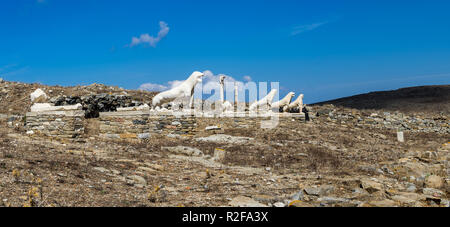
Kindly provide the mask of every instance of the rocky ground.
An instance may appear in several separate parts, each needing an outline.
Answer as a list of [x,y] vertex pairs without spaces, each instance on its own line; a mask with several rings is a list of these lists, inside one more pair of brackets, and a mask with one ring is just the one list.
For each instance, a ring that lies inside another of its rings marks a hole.
[[[448,115],[410,115],[380,110],[360,110],[329,106],[310,106],[311,122],[295,122],[287,128],[253,130],[244,128],[219,130],[220,134],[215,134],[215,130],[205,130],[194,137],[172,135],[166,136],[154,136],[145,140],[110,140],[93,137],[70,139],[47,138],[27,135],[19,120],[11,122],[8,114],[23,114],[26,107],[15,107],[11,104],[8,111],[2,110],[6,114],[0,117],[0,206],[300,206],[420,206],[449,207],[450,181],[449,177],[450,157],[450,137],[448,131]],[[403,126],[405,142],[398,142],[397,131],[388,125]],[[9,96],[2,95],[2,100],[8,100]],[[57,91],[53,86],[45,89]]]
[[225,130],[223,134],[214,134],[191,138],[181,136],[155,137],[142,141],[133,140],[111,141],[93,137],[74,140],[54,139],[28,136],[19,128],[10,128],[2,121],[0,140],[0,206],[303,206],[449,206],[449,158],[450,140],[449,135],[432,132],[405,132],[405,143],[398,142],[396,133],[388,129],[356,127],[347,123],[335,123],[324,116],[307,123],[300,123],[293,128],[255,131],[244,129]]

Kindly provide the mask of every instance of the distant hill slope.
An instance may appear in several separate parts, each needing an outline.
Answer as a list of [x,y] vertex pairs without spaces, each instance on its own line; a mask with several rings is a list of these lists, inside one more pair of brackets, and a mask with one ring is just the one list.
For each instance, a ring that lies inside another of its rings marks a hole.
[[336,106],[341,106],[349,108],[362,109],[374,109],[379,110],[381,109],[389,111],[412,112],[437,113],[450,114],[450,85],[434,85],[432,86],[423,86],[403,88],[397,90],[373,92],[321,102],[312,104],[315,105],[332,104]]

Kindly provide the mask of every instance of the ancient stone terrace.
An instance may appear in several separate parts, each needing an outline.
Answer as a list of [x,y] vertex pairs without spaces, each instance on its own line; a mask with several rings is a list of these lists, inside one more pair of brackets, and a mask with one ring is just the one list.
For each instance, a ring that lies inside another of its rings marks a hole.
[[[41,135],[53,137],[72,138],[87,137],[86,131],[89,131],[89,136],[98,136],[102,138],[117,139],[144,139],[149,138],[153,135],[179,135],[194,136],[205,131],[221,132],[228,129],[240,129],[245,128],[255,130],[267,128],[281,127],[294,130],[306,121],[304,113],[274,113],[258,114],[251,112],[228,112],[222,113],[194,111],[190,112],[162,111],[150,111],[149,107],[144,105],[138,107],[118,108],[116,112],[100,112],[99,118],[85,119],[85,113],[79,105],[71,106],[54,106],[42,108],[32,108],[32,112],[27,113],[24,120],[28,135]],[[374,113],[367,115],[354,110],[340,111],[333,109],[325,113],[319,107],[313,107],[310,115],[316,124],[320,124],[328,122],[353,125],[353,127],[376,128],[383,128],[396,131],[435,132],[446,134],[450,133],[450,129],[447,118],[433,118],[427,119],[416,116],[412,117],[400,115],[395,113]]]
[[[205,129],[209,126],[214,126],[210,129],[215,131],[215,128],[225,129],[232,128],[263,128],[278,127],[281,125],[288,126],[294,122],[305,122],[305,114],[285,113],[276,113],[260,115],[260,114],[244,112],[224,113],[220,114],[199,112],[195,111],[189,112],[181,112],[163,111],[159,112],[134,108],[124,108],[114,112],[101,112],[99,117],[94,119],[90,119],[89,124],[96,125],[91,127],[97,127],[95,131],[99,131],[98,136],[111,139],[145,139],[150,137],[155,134],[164,135],[172,134],[194,136],[201,130]],[[82,110],[63,110],[56,111],[44,111],[30,112],[26,114],[26,127],[29,134],[37,133],[42,135],[55,137],[59,136],[73,138],[84,136],[84,128],[88,123]]]
[[33,134],[38,133],[47,136],[53,137],[70,138],[74,138],[82,136],[84,133],[84,111],[80,110],[61,110],[57,111],[30,112],[28,112],[25,117],[26,127],[28,129],[27,134]]

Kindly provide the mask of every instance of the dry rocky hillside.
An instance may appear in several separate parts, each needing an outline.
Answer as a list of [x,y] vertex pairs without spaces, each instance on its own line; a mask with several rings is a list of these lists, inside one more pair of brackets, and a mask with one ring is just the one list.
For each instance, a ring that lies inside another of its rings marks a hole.
[[[31,84],[16,82],[8,82],[4,81],[0,83],[0,113],[7,114],[23,115],[26,112],[30,110],[31,103],[30,98],[30,94],[38,88],[42,89],[51,99],[50,101],[56,104],[60,101],[60,104],[75,104],[73,103],[64,103],[65,100],[76,102],[77,98],[81,104],[82,99],[85,100],[91,98],[97,98],[94,96],[128,97],[132,97],[132,101],[143,103],[149,103],[155,93],[146,91],[136,90],[128,90],[114,86],[108,86],[101,84],[93,84],[86,86],[74,86],[70,87],[56,86],[49,86],[35,83]],[[114,101],[113,99],[108,102]]]
[[424,86],[403,88],[391,91],[381,91],[347,97],[324,102],[316,103],[317,105],[330,104],[349,108],[364,109],[373,109],[391,111],[400,111],[404,113],[416,113],[420,112],[424,113],[443,114],[450,115],[450,85],[438,85],[434,86]]
[[437,114],[442,113],[450,116],[450,85],[437,85],[435,86],[424,86],[403,88],[390,91],[371,92],[366,94],[363,94],[317,103],[319,105],[328,104],[332,104],[349,108],[364,109],[374,109],[390,111],[400,111],[406,113],[415,113],[419,112],[426,113],[433,113]]
[[[101,138],[86,132],[86,136],[74,139],[46,137],[26,134],[23,117],[30,107],[29,94],[37,88],[41,88],[52,98],[101,94],[120,95],[130,95],[132,102],[148,103],[154,93],[126,90],[100,85],[69,87],[49,86],[8,82],[2,81],[0,85],[0,196],[0,206],[296,206],[418,206],[449,207],[450,179],[450,116],[445,111],[431,112],[395,111],[391,109],[359,109],[330,105],[318,105],[308,106],[311,121],[294,121],[288,126],[271,129],[249,128],[213,128],[218,130],[206,130],[205,126],[200,127],[200,132],[194,136],[168,135],[153,135],[147,139],[113,139]],[[404,131],[404,142],[398,140],[397,131]],[[127,102],[118,105],[131,105]]]

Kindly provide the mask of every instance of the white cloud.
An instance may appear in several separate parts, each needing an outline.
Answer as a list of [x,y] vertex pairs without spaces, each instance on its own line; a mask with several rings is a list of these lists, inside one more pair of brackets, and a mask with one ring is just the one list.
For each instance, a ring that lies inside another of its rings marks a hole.
[[168,87],[163,85],[150,83],[146,83],[139,86],[138,90],[142,90],[158,92],[164,91],[168,89]]
[[303,25],[294,27],[292,30],[291,35],[294,36],[299,34],[302,33],[316,29],[328,23],[328,21],[324,21],[326,22],[320,22],[307,25]]
[[218,75],[213,74],[210,70],[207,70],[203,72],[205,76],[203,77],[202,82],[203,86],[203,90],[208,92],[214,90],[218,91],[220,89],[220,85],[219,80],[220,80],[220,76],[225,76],[225,85],[228,83],[232,83],[236,81],[233,77],[223,74],[216,74]]
[[132,37],[132,42],[128,45],[131,47],[141,44],[145,44],[146,43],[153,47],[155,47],[158,42],[167,35],[170,29],[168,26],[168,24],[163,21],[161,21],[159,22],[160,28],[157,37],[150,36],[148,33],[144,34],[141,34],[140,37]]
[[177,80],[173,80],[175,81],[170,81],[169,80],[168,85],[170,85],[170,88],[173,88],[179,86],[182,82],[183,84],[184,80],[183,81]]

